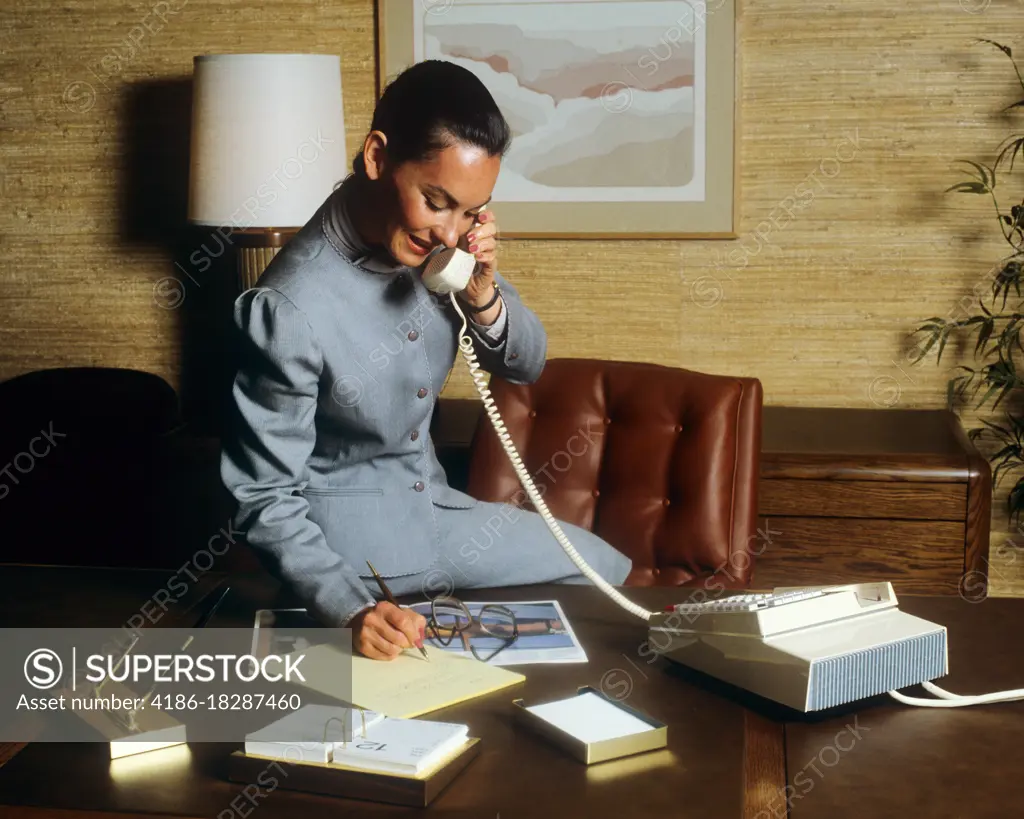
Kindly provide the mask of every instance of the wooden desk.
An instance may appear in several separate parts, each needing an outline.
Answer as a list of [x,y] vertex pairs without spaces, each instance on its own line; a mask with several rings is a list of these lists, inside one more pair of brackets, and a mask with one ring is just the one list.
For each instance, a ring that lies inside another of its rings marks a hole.
[[[484,742],[481,755],[423,815],[435,817],[555,816],[798,819],[927,816],[931,819],[1003,819],[1018,812],[1022,788],[1017,771],[1019,738],[1024,735],[1024,702],[946,710],[905,706],[884,695],[820,714],[800,714],[730,689],[660,659],[649,665],[639,651],[644,639],[642,625],[590,587],[568,586],[482,591],[478,599],[559,598],[591,657],[587,665],[528,667],[525,685],[431,714],[430,718],[464,720]],[[97,746],[35,743],[0,766],[0,814],[6,819],[121,819],[160,816],[219,819],[348,817],[412,812],[403,808],[275,790],[253,806],[240,796],[243,788],[223,778],[229,744],[196,744],[187,749],[129,758],[117,769]],[[573,690],[577,684],[603,685],[607,691],[628,692],[628,702],[669,723],[668,765],[635,771],[627,760],[586,769],[510,722],[507,710],[513,695],[536,701]],[[1,567],[0,572],[0,622],[12,626],[67,624],[71,612],[80,613],[74,625],[117,626],[167,581],[156,572]],[[958,598],[901,596],[902,609],[948,627],[951,673],[937,683],[959,694],[1024,687],[1024,600],[992,599],[972,604]],[[213,625],[248,624],[253,607],[275,604],[275,589],[256,579],[233,578],[234,598]],[[196,603],[220,578],[208,577],[157,624],[186,626],[194,615]],[[656,588],[627,589],[628,596],[652,608],[676,599],[679,590]],[[0,765],[13,749],[0,747]]]
[[[589,663],[523,667],[528,678],[524,685],[429,714],[429,718],[465,722],[482,742],[481,754],[427,810],[414,814],[441,817],[550,816],[752,818],[781,796],[784,778],[780,723],[772,723],[708,688],[686,682],[665,660],[641,652],[646,636],[645,626],[590,586],[542,586],[478,592],[476,600],[559,599],[588,653]],[[0,767],[0,813],[7,819],[103,818],[160,815],[230,819],[279,819],[415,813],[406,808],[263,788],[255,805],[240,796],[244,787],[225,779],[226,758],[237,745],[205,743],[109,762],[103,745],[32,743]],[[567,694],[583,683],[600,687],[669,724],[669,748],[652,754],[585,767],[511,721],[512,698],[538,702]],[[170,576],[161,572],[5,567],[0,570],[0,620],[9,626],[78,625],[120,627]],[[256,580],[232,578],[233,593],[212,626],[250,626],[255,608],[276,605],[274,588]],[[200,598],[218,578],[203,578],[207,588],[191,590],[156,626],[189,625]],[[651,609],[679,599],[679,591],[669,588],[629,589],[630,597]]]

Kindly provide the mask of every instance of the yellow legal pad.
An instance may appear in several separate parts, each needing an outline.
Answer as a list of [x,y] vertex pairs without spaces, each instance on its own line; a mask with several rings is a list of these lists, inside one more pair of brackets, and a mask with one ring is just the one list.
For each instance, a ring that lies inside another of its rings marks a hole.
[[[427,646],[429,661],[415,650],[407,650],[392,661],[373,660],[357,655],[351,657],[352,677],[352,701],[355,705],[396,718],[412,718],[515,685],[525,680],[525,676],[502,667],[489,665],[476,659],[469,659]],[[305,651],[307,668],[323,662],[332,665],[339,657],[337,650],[329,645],[320,645]],[[332,696],[337,696],[337,690],[312,686],[308,686]],[[329,680],[330,674],[312,674],[306,679]],[[326,657],[325,652],[334,653],[335,657]]]

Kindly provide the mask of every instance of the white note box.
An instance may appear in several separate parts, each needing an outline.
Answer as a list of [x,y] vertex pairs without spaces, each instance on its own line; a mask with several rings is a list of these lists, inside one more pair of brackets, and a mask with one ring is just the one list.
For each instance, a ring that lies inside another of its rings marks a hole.
[[575,695],[564,699],[527,707],[522,698],[513,700],[517,721],[551,741],[577,759],[588,765],[667,747],[667,725],[610,697],[590,686],[578,687]]

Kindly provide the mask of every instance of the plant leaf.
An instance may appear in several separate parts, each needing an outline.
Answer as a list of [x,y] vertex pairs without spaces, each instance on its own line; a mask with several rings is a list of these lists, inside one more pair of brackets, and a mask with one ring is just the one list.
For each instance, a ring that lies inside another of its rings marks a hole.
[[989,44],[994,46],[1003,52],[1007,56],[1012,58],[1012,53],[1011,48],[989,39],[981,38],[976,38],[977,43],[978,42]]
[[975,349],[975,356],[982,349],[990,337],[994,327],[994,319],[990,317],[987,321],[984,322],[979,331]]
[[979,194],[985,194],[990,192],[987,186],[979,182],[961,182],[946,189],[944,192],[961,192]]
[[975,407],[975,409],[980,409],[988,400],[992,395],[1000,390],[1000,384],[993,384],[989,389]]
[[950,328],[944,328],[941,332],[941,336],[938,349],[936,362],[937,364],[941,362],[941,357],[948,340],[950,333]]

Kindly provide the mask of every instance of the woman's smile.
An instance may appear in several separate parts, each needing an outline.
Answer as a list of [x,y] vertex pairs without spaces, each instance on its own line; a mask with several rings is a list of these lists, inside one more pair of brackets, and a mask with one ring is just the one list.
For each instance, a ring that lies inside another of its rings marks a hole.
[[429,254],[433,248],[432,244],[411,234],[407,234],[408,244],[412,252],[421,256],[425,256]]

